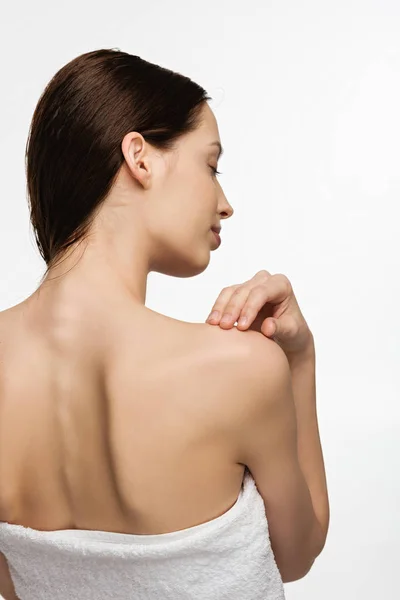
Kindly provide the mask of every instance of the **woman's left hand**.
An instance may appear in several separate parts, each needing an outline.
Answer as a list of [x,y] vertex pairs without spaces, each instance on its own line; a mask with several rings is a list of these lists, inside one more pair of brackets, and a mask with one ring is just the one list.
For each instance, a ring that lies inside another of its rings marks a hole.
[[[259,332],[277,342],[288,356],[302,352],[308,348],[313,336],[301,312],[289,280],[284,274],[271,275],[267,270],[261,270],[252,278],[242,284],[237,284],[224,288],[218,297],[206,322],[210,324],[219,325],[225,329],[230,329],[238,321],[237,329],[242,330],[251,329]],[[210,317],[214,310],[218,313],[215,318]],[[241,322],[244,317],[247,321]]]

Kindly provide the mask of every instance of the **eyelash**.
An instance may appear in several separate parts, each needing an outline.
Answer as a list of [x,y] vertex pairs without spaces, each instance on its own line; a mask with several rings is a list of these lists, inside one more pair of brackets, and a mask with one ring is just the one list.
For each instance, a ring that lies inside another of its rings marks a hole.
[[223,173],[219,172],[216,168],[210,166],[211,169],[214,174],[214,175],[218,176],[216,175],[220,175]]

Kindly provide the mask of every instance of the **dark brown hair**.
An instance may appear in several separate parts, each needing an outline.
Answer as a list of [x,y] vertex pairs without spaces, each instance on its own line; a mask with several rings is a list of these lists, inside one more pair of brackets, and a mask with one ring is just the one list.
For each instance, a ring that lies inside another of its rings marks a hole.
[[78,56],[60,69],[50,81],[42,93],[34,112],[26,146],[27,193],[31,220],[39,252],[47,264],[46,274],[69,246],[85,237],[101,204],[107,196],[124,160],[121,145],[124,136],[131,131],[137,131],[154,147],[167,151],[172,150],[180,136],[197,128],[203,102],[211,99],[204,89],[187,77],[117,49],[101,49]]

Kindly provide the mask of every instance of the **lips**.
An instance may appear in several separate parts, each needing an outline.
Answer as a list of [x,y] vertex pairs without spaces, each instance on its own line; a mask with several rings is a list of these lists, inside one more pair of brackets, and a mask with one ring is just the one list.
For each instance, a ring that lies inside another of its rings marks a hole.
[[217,245],[217,249],[221,244],[221,239],[219,234],[215,229],[211,229],[212,233],[213,231],[214,237],[215,238]]
[[219,226],[214,226],[216,227],[212,227],[211,230],[218,234],[220,233],[221,229],[221,227]]

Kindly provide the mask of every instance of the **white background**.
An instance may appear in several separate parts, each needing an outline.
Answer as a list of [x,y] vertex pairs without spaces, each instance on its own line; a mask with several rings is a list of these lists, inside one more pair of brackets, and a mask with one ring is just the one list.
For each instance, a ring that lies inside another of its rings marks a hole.
[[56,71],[76,56],[94,49],[115,47],[184,74],[201,84],[215,100],[210,104],[216,115],[225,152],[220,161],[220,181],[236,213],[233,218],[223,223],[222,245],[212,256],[208,270],[195,278],[179,280],[153,273],[149,276],[147,306],[182,320],[203,322],[222,287],[246,280],[261,268],[290,277],[300,305],[316,340],[318,414],[330,495],[331,521],[326,547],[305,579],[285,585],[288,600],[331,600],[397,598],[400,527],[399,365],[400,361],[400,246],[399,241],[400,171],[400,4],[399,0],[269,1],[224,1],[82,2],[54,3],[49,0],[4,5],[0,23],[1,70],[0,153],[1,183],[0,212],[0,310],[17,303],[33,292],[44,270],[30,227],[25,192],[24,153],[29,124],[40,93]]

